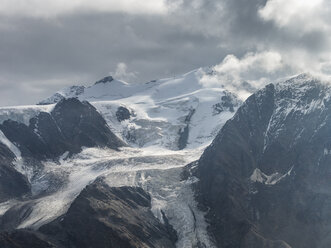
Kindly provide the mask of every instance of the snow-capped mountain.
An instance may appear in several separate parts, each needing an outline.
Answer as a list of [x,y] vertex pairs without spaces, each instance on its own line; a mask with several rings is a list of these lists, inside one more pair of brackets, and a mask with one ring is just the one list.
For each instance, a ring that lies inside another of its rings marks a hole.
[[69,87],[34,106],[0,108],[0,247],[65,247],[103,247],[110,243],[112,247],[208,247],[273,248],[310,247],[325,248],[330,246],[330,197],[331,111],[331,86],[309,75],[304,74],[268,85],[251,96],[243,103],[238,99],[237,92],[230,92],[220,82],[218,88],[209,87],[202,83],[203,76],[212,73],[207,69],[199,69],[178,77],[153,81],[145,84],[130,84],[107,77],[88,87],[80,86]]
[[88,87],[73,86],[58,92],[39,104],[52,104],[63,98],[76,97],[80,100],[87,100],[102,114],[115,133],[129,143],[141,147],[157,145],[174,150],[181,149],[185,147],[191,148],[208,145],[227,120],[232,117],[241,102],[234,92],[229,92],[223,87],[218,88],[206,87],[201,83],[202,77],[211,69],[199,69],[177,77],[168,79],[156,80],[143,84],[130,84],[107,77]]

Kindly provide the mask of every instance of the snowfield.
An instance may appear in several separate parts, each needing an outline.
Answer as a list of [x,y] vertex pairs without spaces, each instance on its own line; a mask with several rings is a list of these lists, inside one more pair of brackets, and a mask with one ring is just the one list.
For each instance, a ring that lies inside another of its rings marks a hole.
[[[206,74],[210,73],[210,68],[200,68],[178,77],[156,80],[142,84],[129,84],[125,82],[116,80],[111,77],[107,77],[88,87],[83,87],[74,86],[64,89],[47,99],[41,102],[41,104],[54,104],[62,98],[75,97],[81,100],[87,100],[102,114],[110,126],[112,131],[132,146],[139,147],[145,147],[156,146],[173,150],[178,150],[178,144],[179,134],[187,125],[189,129],[189,136],[187,142],[187,148],[195,148],[208,145],[227,120],[233,116],[235,111],[242,102],[238,98],[235,92],[229,92],[223,87],[217,88],[204,86],[201,81]],[[119,107],[123,107],[129,110],[131,114],[130,119],[119,122],[117,118],[116,113]],[[191,118],[187,122],[187,117],[192,114]]]

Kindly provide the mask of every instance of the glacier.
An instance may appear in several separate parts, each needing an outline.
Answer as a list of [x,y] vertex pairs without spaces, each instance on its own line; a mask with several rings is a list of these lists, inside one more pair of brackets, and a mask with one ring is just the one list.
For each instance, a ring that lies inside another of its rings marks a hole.
[[[58,101],[64,98],[75,97],[82,101],[89,101],[102,115],[113,132],[130,146],[116,151],[98,148],[84,148],[82,152],[71,157],[67,153],[63,154],[57,162],[51,161],[43,162],[43,168],[33,174],[22,165],[16,167],[20,172],[28,176],[32,186],[32,198],[11,200],[0,204],[0,216],[13,206],[30,206],[31,210],[29,214],[22,219],[18,228],[31,228],[35,229],[57,218],[66,212],[72,202],[86,185],[101,177],[111,186],[115,187],[126,186],[140,186],[152,196],[152,213],[163,222],[162,211],[166,215],[170,223],[178,233],[177,247],[181,248],[190,247],[214,247],[213,241],[207,232],[207,224],[204,218],[205,213],[199,209],[195,200],[192,185],[198,180],[193,177],[183,178],[182,173],[187,165],[199,159],[205,147],[209,145],[227,120],[231,119],[242,102],[237,96],[235,92],[230,92],[224,87],[206,87],[201,81],[205,74],[211,73],[209,68],[201,68],[178,77],[156,80],[143,84],[131,84],[107,77],[88,87],[82,86],[73,86],[60,91],[37,105],[0,108],[0,122],[10,119],[27,124],[30,118],[35,116],[42,112],[50,112]],[[129,118],[123,120],[118,118],[118,111],[121,106],[130,114]],[[19,162],[20,155],[15,148],[15,144],[6,143],[14,150]]]

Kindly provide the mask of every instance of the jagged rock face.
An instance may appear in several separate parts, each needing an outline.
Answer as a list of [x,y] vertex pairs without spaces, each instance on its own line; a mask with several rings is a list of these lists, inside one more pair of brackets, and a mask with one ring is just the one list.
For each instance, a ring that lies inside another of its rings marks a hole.
[[57,239],[68,247],[112,247],[121,248],[133,247],[137,248],[142,247],[161,247],[168,248],[175,247],[173,238],[167,231],[166,226],[162,225],[154,216],[150,210],[150,196],[140,188],[129,187],[111,188],[101,180],[87,186],[75,200],[66,214],[53,222],[42,227],[40,231]]
[[29,192],[30,188],[29,183],[25,177],[14,169],[13,163],[15,156],[4,144],[0,143],[0,203],[14,197],[18,197],[23,195]]
[[38,160],[51,159],[58,157],[67,151],[71,153],[76,153],[80,152],[82,147],[107,147],[115,149],[125,144],[110,131],[108,126],[105,121],[92,105],[87,102],[81,102],[74,98],[70,99],[63,99],[58,103],[50,114],[42,112],[37,116],[31,119],[29,127],[24,124],[9,120],[0,125],[0,128],[9,140],[17,145],[21,151],[23,156],[27,158],[31,157]]
[[45,156],[50,156],[51,153],[46,145],[34,131],[24,124],[15,121],[9,120],[5,120],[0,128],[5,135],[12,143],[17,144],[21,152],[24,157],[31,157],[42,158]]
[[237,112],[233,119],[228,121],[212,143],[205,151],[200,159],[196,175],[201,179],[197,186],[197,195],[201,205],[210,208],[207,216],[211,221],[210,231],[221,248],[238,247],[244,248],[253,247],[279,247],[308,248],[312,247],[321,248],[331,247],[331,239],[329,235],[331,228],[331,149],[330,145],[331,137],[331,108],[330,87],[304,75],[275,85],[272,84],[248,98],[244,104]]
[[[67,151],[74,152],[79,151],[79,148],[75,148],[70,145],[71,142],[65,137],[63,131],[54,117],[52,113],[51,114],[43,112],[42,111],[39,115],[31,119],[30,120],[29,130],[37,137],[39,142],[41,142],[43,146],[46,151],[38,149],[30,153],[34,154],[38,154],[39,151],[41,156],[46,155],[47,158],[52,157],[56,157],[62,154]],[[69,123],[73,120],[68,120]],[[36,142],[32,143],[36,145]]]

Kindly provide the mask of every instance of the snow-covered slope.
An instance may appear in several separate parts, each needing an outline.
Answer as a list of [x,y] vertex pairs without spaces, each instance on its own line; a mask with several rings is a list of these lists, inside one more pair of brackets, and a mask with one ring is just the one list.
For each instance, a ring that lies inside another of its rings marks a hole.
[[28,125],[31,118],[37,115],[41,112],[49,112],[53,109],[54,105],[54,104],[50,105],[34,105],[18,106],[4,107],[0,107],[0,124],[9,119],[12,120],[23,123]]
[[207,224],[204,220],[204,214],[197,207],[191,186],[195,178],[182,179],[181,174],[185,166],[199,157],[202,151],[201,149],[178,151],[170,151],[165,149],[141,148],[121,148],[120,153],[109,149],[89,148],[69,159],[61,160],[60,164],[52,162],[44,162],[44,171],[36,176],[32,182],[32,190],[35,195],[46,188],[51,187],[56,181],[58,189],[54,193],[24,201],[11,201],[0,204],[0,209],[3,213],[11,207],[20,206],[32,206],[29,214],[20,219],[19,228],[31,228],[36,229],[60,216],[66,212],[72,202],[86,185],[92,182],[98,177],[104,177],[107,184],[113,187],[130,186],[136,186],[141,187],[151,195],[153,214],[162,221],[162,212],[165,213],[170,223],[178,233],[177,248],[190,248],[197,244],[213,247],[206,231]]
[[[115,133],[130,144],[140,147],[155,146],[161,146],[173,150],[186,148],[191,148],[208,145],[227,120],[232,117],[235,111],[239,106],[241,102],[234,93],[227,91],[224,87],[216,88],[206,87],[201,83],[201,79],[208,73],[210,69],[201,69],[201,68],[178,77],[152,81],[144,84],[130,84],[107,77],[97,82],[93,85],[89,87],[75,86],[67,88],[58,92],[54,95],[39,104],[53,104],[63,98],[76,97],[81,100],[86,100],[92,103],[104,117]],[[129,114],[129,118],[125,120],[120,119],[118,115],[118,111],[121,106]]]

